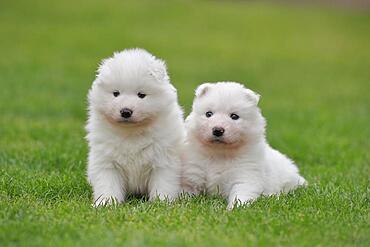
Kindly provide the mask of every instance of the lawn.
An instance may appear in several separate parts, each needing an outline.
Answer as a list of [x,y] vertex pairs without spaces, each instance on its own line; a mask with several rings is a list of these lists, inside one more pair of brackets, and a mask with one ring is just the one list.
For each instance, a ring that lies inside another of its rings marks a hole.
[[[369,184],[370,172],[370,11],[312,6],[294,6],[236,1],[131,1],[20,1],[1,1],[0,7],[0,246],[288,246],[370,246]],[[92,191],[85,178],[87,146],[85,141],[86,95],[94,76],[99,60],[127,47],[143,47],[167,61],[171,78],[179,93],[179,99],[187,114],[191,109],[194,88],[203,81],[238,80],[262,95],[260,104],[268,123],[268,139],[272,146],[287,154],[297,162],[302,174],[310,183],[309,187],[280,197],[262,198],[251,206],[227,212],[225,200],[215,197],[184,198],[171,205],[134,198],[115,208],[92,209]]]

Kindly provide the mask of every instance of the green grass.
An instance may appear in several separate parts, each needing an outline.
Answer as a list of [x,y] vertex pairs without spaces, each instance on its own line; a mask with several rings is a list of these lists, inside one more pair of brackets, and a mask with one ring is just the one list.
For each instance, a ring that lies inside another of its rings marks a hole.
[[[250,3],[241,1],[176,1],[156,3],[152,1],[123,2],[119,1],[1,1],[0,7],[0,246],[226,246],[370,246],[369,188],[370,86],[370,12],[362,11]],[[247,86],[262,94],[261,107],[268,122],[268,139],[273,146],[292,157],[299,165],[302,174],[310,183],[310,187],[276,198],[262,198],[250,207],[227,212],[225,202],[219,198],[185,198],[171,205],[158,202],[151,203],[138,199],[132,199],[116,208],[93,209],[91,190],[85,179],[86,156],[87,150],[84,128],[86,117],[86,95],[99,61],[113,52],[128,47],[143,47],[167,61],[172,80],[178,89],[180,101],[186,112],[190,111],[194,88],[203,81],[231,80],[244,82]]]

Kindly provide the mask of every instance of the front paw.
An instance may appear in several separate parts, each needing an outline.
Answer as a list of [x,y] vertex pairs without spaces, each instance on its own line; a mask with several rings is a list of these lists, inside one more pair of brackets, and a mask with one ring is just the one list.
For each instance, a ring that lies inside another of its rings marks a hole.
[[115,197],[111,196],[109,197],[105,197],[101,196],[94,201],[93,206],[94,208],[110,206],[116,206],[121,202]]

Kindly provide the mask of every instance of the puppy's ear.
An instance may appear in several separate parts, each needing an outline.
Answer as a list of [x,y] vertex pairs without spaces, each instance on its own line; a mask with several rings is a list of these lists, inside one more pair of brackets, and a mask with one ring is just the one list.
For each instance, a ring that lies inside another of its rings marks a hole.
[[195,96],[198,98],[206,94],[209,90],[211,86],[211,84],[209,83],[203,83],[205,84],[201,84],[200,87],[199,85],[195,91]]
[[169,83],[169,77],[167,72],[167,68],[165,63],[163,60],[159,59],[156,58],[151,64],[150,67],[149,72],[151,76],[155,78],[158,82],[163,82],[168,81]]
[[259,101],[260,97],[260,95],[249,89],[246,89],[245,87],[244,92],[246,96],[248,101],[252,103],[253,105],[257,105]]
[[111,72],[111,66],[113,59],[112,57],[111,57],[103,59],[101,62],[100,62],[96,71],[96,77],[93,83],[93,84],[98,85],[103,84],[104,78],[104,76],[109,75]]
[[113,62],[113,57],[109,57],[109,58],[102,59],[99,64],[98,67],[97,72],[97,76],[98,76],[105,73],[107,74],[111,72],[111,66]]
[[175,93],[177,93],[177,89],[171,84],[170,83],[171,90]]

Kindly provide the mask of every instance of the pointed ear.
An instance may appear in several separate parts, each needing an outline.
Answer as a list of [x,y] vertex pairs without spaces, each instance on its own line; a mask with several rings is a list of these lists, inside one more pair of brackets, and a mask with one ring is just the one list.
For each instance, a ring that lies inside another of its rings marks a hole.
[[111,70],[113,59],[113,57],[109,57],[101,60],[96,71],[96,75],[93,85],[100,85],[104,83],[106,77],[112,73]]
[[98,77],[103,74],[109,74],[111,70],[110,68],[113,60],[113,58],[111,57],[103,59],[99,62],[98,68],[96,72],[96,77]]
[[248,101],[252,103],[253,105],[257,105],[259,101],[260,97],[260,95],[256,93],[249,89],[244,89],[244,91],[247,97]]
[[171,90],[175,93],[177,93],[177,89],[171,84],[170,83]]
[[209,90],[211,86],[211,84],[209,83],[203,83],[205,84],[201,84],[200,87],[199,85],[195,91],[195,96],[198,98],[206,94]]
[[159,59],[155,59],[150,66],[149,72],[152,77],[153,77],[159,82],[169,81],[169,77],[167,72],[167,68],[165,63],[164,61]]

